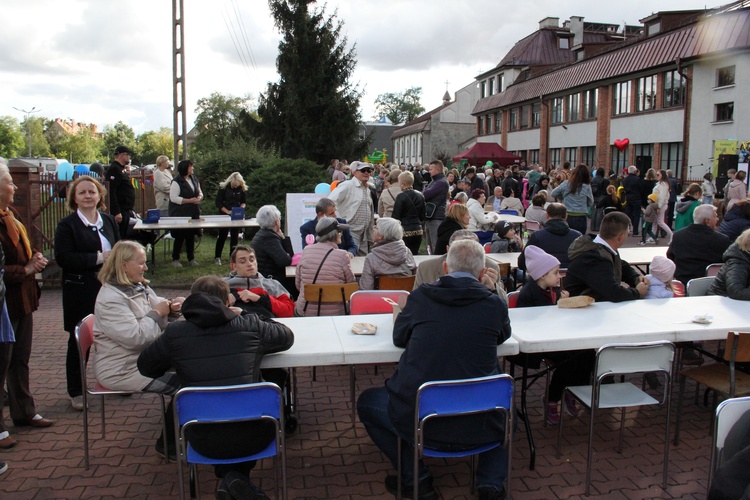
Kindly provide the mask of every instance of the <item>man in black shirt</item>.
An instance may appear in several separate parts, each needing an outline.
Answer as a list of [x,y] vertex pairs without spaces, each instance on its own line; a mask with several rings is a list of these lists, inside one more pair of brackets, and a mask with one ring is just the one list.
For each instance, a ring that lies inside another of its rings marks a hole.
[[106,171],[105,177],[109,184],[110,214],[114,216],[119,226],[120,238],[125,240],[129,226],[130,214],[134,207],[135,197],[135,190],[125,169],[128,164],[133,153],[128,147],[120,145],[114,150],[114,159]]

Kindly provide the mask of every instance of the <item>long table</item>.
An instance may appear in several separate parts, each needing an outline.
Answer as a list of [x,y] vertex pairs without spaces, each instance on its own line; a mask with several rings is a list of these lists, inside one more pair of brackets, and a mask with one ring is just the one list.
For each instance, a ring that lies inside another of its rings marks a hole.
[[[351,261],[351,266],[353,274],[358,277],[362,275],[363,270],[366,257],[362,256],[354,256]],[[414,258],[417,265],[426,260],[436,257],[432,255],[415,255]],[[295,277],[296,270],[296,266],[290,266],[292,265],[286,267],[285,271],[286,277],[291,278]]]

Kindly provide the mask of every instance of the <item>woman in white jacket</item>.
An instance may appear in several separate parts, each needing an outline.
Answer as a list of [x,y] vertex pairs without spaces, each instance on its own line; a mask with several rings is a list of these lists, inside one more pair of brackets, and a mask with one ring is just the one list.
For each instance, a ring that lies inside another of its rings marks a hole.
[[492,231],[495,223],[499,218],[497,214],[493,212],[488,214],[485,213],[484,208],[486,197],[484,190],[477,188],[471,191],[471,196],[466,205],[470,213],[470,217],[468,229],[472,231]]
[[135,392],[153,392],[172,394],[179,388],[175,374],[171,372],[158,379],[151,379],[140,375],[137,366],[137,359],[142,349],[159,337],[166,326],[169,313],[179,311],[183,298],[177,299],[173,302],[158,296],[147,284],[144,274],[147,269],[145,249],[138,243],[130,240],[121,240],[113,247],[98,276],[102,286],[96,300],[95,309],[93,358],[93,368],[97,381],[108,389]]
[[657,173],[657,181],[651,193],[657,194],[658,198],[657,205],[656,226],[667,234],[668,244],[671,242],[673,233],[670,227],[666,224],[665,219],[668,206],[670,187],[668,177],[664,171],[660,170]]

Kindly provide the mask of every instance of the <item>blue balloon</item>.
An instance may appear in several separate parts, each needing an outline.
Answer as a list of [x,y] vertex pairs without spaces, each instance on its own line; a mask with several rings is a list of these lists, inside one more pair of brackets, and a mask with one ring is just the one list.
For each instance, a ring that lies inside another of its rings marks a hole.
[[330,194],[331,190],[330,188],[330,184],[326,183],[320,183],[316,185],[314,192],[316,194]]
[[76,165],[74,172],[80,175],[85,175],[89,173],[89,166],[84,164],[78,164],[80,165]]
[[56,172],[58,176],[58,180],[70,180],[73,178],[73,174],[74,170],[72,165],[67,162],[62,162],[57,168]]

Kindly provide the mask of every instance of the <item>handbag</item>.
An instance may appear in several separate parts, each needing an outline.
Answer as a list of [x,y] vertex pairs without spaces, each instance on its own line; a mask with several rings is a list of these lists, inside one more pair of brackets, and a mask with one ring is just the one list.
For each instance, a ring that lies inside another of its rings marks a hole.
[[437,207],[435,203],[431,202],[427,202],[426,204],[425,202],[425,215],[427,219],[431,219],[434,215]]

